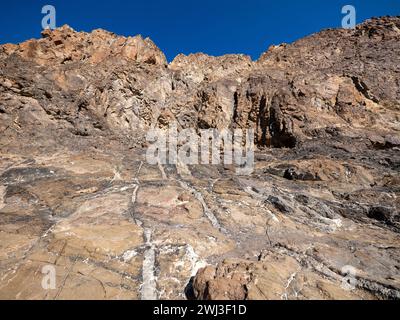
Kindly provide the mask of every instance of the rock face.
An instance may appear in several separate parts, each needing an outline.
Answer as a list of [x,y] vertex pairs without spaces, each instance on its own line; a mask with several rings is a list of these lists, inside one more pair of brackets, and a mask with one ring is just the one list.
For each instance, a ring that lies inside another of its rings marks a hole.
[[[66,26],[52,31],[44,30],[42,39],[0,46],[0,298],[25,299],[400,299],[400,17],[386,17],[367,21],[353,30],[326,30],[293,43],[271,47],[256,62],[243,55],[209,56],[204,54],[180,55],[168,64],[164,55],[151,40],[140,36],[126,38],[101,30],[90,33],[77,32]],[[166,128],[174,122],[181,129],[255,129],[255,171],[243,177],[224,165],[152,165],[146,162],[146,133],[151,127]],[[45,266],[55,267],[56,287],[48,290],[42,286]]]

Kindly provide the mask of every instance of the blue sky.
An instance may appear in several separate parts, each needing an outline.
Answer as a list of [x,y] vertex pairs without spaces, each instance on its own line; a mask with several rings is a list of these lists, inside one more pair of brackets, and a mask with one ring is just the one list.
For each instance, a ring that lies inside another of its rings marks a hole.
[[61,1],[57,0],[39,1],[2,1],[0,15],[0,43],[17,43],[32,38],[40,37],[42,15],[41,8],[47,4],[55,5],[57,12],[57,27],[67,23],[77,31],[90,31],[100,27],[124,36],[140,34],[150,37],[163,51],[170,62],[179,53],[190,54],[188,53],[202,52],[212,55],[220,55],[228,53],[242,53],[250,55],[256,60],[270,45],[293,41],[324,28],[339,27],[342,19],[341,8],[347,4],[355,5],[357,12],[357,23],[374,16],[393,15],[400,15],[400,0],[281,0],[277,1],[267,0],[212,0],[191,1],[187,0],[135,0],[127,1],[77,0]]

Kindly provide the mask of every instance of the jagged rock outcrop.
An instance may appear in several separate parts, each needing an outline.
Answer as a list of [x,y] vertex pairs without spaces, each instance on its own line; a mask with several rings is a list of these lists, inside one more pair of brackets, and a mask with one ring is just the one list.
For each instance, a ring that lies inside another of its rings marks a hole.
[[[259,146],[292,147],[303,141],[324,136],[340,135],[349,136],[359,129],[366,138],[370,132],[383,137],[399,129],[398,119],[399,97],[398,75],[399,71],[398,18],[383,18],[360,25],[354,30],[328,30],[287,45],[272,47],[256,62],[243,55],[231,55],[216,57],[198,54],[188,56],[180,55],[168,66],[162,52],[148,39],[140,37],[124,38],[102,30],[96,30],[91,33],[79,33],[66,26],[54,31],[45,30],[41,41],[31,40],[19,45],[1,46],[3,95],[18,93],[25,97],[34,98],[48,115],[65,120],[68,124],[54,123],[59,127],[72,126],[68,129],[79,135],[88,135],[98,131],[108,130],[135,142],[143,139],[143,133],[151,126],[164,126],[176,120],[182,128],[256,128],[256,141]],[[14,112],[9,106],[6,113]],[[36,71],[27,73],[27,68]]]
[[[179,55],[170,64],[152,41],[141,37],[121,37],[106,31],[77,32],[67,26],[42,32],[43,39],[0,45],[0,298],[25,299],[89,298],[94,299],[175,299],[186,298],[209,299],[399,299],[400,224],[399,211],[400,187],[400,16],[368,20],[353,30],[325,30],[290,44],[272,46],[256,62],[244,55],[209,56],[205,54]],[[238,176],[228,165],[152,165],[146,162],[146,132],[153,127],[166,128],[175,121],[179,128],[254,129],[256,147],[255,171],[249,176]],[[55,266],[57,288],[46,291],[41,285],[44,265]],[[346,265],[354,268],[356,281],[351,291],[344,284]]]

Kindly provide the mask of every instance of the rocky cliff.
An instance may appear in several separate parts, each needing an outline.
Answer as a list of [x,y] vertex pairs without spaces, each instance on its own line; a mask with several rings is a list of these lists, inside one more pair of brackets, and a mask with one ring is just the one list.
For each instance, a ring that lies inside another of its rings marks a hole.
[[[329,29],[289,44],[270,47],[256,62],[246,55],[209,56],[205,54],[178,55],[171,63],[150,39],[139,36],[125,38],[103,30],[96,30],[90,33],[77,32],[67,26],[42,32],[42,39],[0,46],[0,298],[35,299],[91,298],[98,299],[181,299],[377,299],[400,298],[400,225],[399,210],[400,186],[400,16],[367,20],[353,30]],[[256,150],[255,171],[249,176],[238,176],[231,167],[222,165],[151,165],[146,162],[146,134],[150,128],[165,128],[176,122],[179,129],[254,129]],[[46,265],[55,266],[57,288],[48,291],[42,288],[42,268]],[[346,285],[349,265],[352,271],[351,291]]]

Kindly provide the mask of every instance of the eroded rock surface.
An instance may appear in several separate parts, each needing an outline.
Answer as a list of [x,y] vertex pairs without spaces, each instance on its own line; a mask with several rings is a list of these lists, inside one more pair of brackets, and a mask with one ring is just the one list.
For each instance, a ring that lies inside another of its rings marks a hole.
[[[387,299],[400,299],[400,17],[386,17],[367,21],[353,30],[326,30],[293,43],[272,47],[255,62],[245,55],[208,56],[204,54],[180,55],[168,64],[163,54],[152,41],[139,36],[126,38],[101,30],[90,33],[77,32],[66,26],[52,31],[44,30],[42,39],[0,46],[0,299]],[[248,176],[237,175],[231,167],[220,165],[149,165],[146,160],[146,132],[153,127],[166,128],[175,122],[179,128],[255,129],[256,158],[254,172]],[[55,289],[43,289],[44,266],[54,266],[56,273]],[[349,287],[347,270],[355,271]]]

